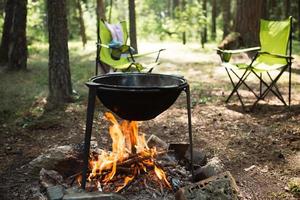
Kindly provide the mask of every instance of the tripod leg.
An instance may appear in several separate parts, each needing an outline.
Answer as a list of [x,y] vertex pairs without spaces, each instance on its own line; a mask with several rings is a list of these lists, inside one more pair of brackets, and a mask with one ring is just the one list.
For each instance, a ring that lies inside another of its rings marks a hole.
[[91,132],[92,134],[93,119],[95,104],[96,92],[97,88],[93,87],[89,87],[88,108],[87,106],[87,110],[86,124],[85,137],[85,141],[84,146],[83,159],[84,163],[82,173],[82,183],[81,185],[83,189],[85,189],[87,176],[88,164],[89,154],[90,148]]
[[194,170],[193,166],[194,168],[193,161],[194,157],[193,156],[193,143],[192,128],[191,113],[190,96],[190,89],[188,84],[185,89],[186,94],[187,106],[188,122],[189,139],[190,147],[191,164],[191,170],[192,176],[192,180],[194,180]]

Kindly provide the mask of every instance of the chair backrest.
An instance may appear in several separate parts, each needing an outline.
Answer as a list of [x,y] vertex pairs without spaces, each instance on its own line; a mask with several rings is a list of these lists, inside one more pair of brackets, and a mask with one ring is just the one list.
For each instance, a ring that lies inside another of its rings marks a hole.
[[[272,54],[277,54],[290,56],[292,52],[288,52],[288,48],[291,43],[291,35],[290,37],[291,29],[291,21],[292,23],[291,17],[286,20],[280,21],[276,21],[260,20],[260,31],[259,35],[260,39],[261,49],[262,52],[268,52]],[[285,59],[273,57],[269,56],[265,54],[262,54],[259,59],[260,62],[264,62],[270,64],[287,64],[287,60]]]
[[[118,60],[113,59],[111,56],[111,51],[109,48],[101,47],[100,48],[100,61],[105,63],[108,65],[113,66],[111,67],[116,66],[128,63],[128,59],[126,58],[122,58],[122,57]],[[99,25],[99,39],[101,44],[107,45],[112,41],[112,37],[110,32],[105,23],[103,20],[100,20]],[[121,21],[123,22],[120,22],[122,28],[123,38],[123,43],[126,44],[128,39],[128,35],[126,21]]]

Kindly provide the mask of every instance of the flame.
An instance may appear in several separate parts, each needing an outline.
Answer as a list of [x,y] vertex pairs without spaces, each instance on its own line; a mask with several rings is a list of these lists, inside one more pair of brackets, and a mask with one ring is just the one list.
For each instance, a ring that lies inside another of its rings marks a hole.
[[169,188],[171,188],[171,186],[169,182],[168,182],[165,174],[163,170],[155,165],[154,164],[154,169],[155,173],[159,179],[164,181],[166,183]]
[[[130,175],[128,172],[125,177],[122,185],[116,187],[115,191],[118,192],[131,182],[137,176],[142,172],[146,172],[150,169],[154,169],[156,176],[168,186],[166,187],[172,188],[166,177],[165,173],[162,169],[155,165],[154,159],[157,155],[157,152],[155,148],[150,149],[147,145],[146,139],[144,134],[139,135],[138,127],[138,123],[135,121],[128,121],[124,120],[120,125],[112,114],[107,112],[104,115],[107,120],[111,122],[109,129],[109,133],[111,137],[112,141],[112,152],[103,151],[97,156],[91,156],[90,163],[89,161],[91,171],[89,175],[87,180],[90,182],[94,182],[96,187],[101,190],[104,185],[110,183],[115,177],[119,179],[119,176],[116,176],[117,172],[117,168],[121,165],[126,165],[130,164],[127,169],[127,171],[130,170]],[[133,163],[128,162],[135,159]]]
[[118,187],[116,191],[117,192],[118,192],[122,189],[127,185],[129,185],[127,184],[133,180],[135,176],[127,176],[126,178],[125,176],[124,183],[123,185]]

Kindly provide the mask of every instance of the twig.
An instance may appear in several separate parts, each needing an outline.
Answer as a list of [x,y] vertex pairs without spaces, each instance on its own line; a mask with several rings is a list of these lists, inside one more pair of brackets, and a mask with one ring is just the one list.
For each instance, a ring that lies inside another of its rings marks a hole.
[[[152,158],[152,156],[150,155],[141,157],[143,156],[140,154],[136,154],[133,156],[131,156],[126,160],[122,162],[116,164],[120,166],[125,166],[123,165],[127,166],[137,162],[141,162],[148,159]],[[157,151],[156,156],[164,154],[168,152],[169,151],[160,151],[162,152],[158,152]]]

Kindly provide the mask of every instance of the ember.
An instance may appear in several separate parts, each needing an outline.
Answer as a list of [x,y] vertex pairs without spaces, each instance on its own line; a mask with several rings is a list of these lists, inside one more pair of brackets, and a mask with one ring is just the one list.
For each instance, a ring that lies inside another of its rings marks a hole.
[[156,147],[150,148],[148,146],[144,134],[138,134],[138,123],[135,121],[130,121],[124,120],[120,125],[114,116],[110,113],[105,113],[105,118],[111,122],[109,129],[109,132],[112,139],[112,151],[103,151],[98,154],[92,154],[89,161],[90,171],[88,178],[88,188],[92,188],[94,190],[109,192],[118,192],[120,191],[129,184],[142,173],[147,173],[154,170],[156,177],[168,188],[171,189],[171,186],[167,179],[165,172],[155,162],[156,156],[164,152],[157,152]]

